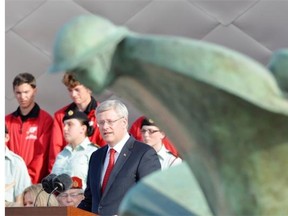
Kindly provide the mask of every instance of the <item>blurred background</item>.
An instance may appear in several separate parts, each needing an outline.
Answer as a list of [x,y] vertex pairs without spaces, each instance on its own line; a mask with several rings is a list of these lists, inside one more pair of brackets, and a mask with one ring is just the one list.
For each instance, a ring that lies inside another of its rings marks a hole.
[[[13,93],[12,84],[13,79],[18,73],[27,72],[32,73],[37,79],[38,95],[36,99],[38,104],[52,115],[58,109],[71,102],[67,91],[61,81],[63,73],[55,74],[49,74],[47,71],[51,64],[51,54],[55,35],[61,26],[75,16],[92,13],[105,17],[117,25],[124,25],[132,31],[146,34],[171,35],[212,42],[233,49],[254,59],[265,66],[273,52],[284,47],[288,47],[288,30],[287,26],[288,16],[288,0],[221,0],[138,0],[5,0],[5,114],[13,112],[18,105]],[[107,90],[100,95],[95,95],[97,100],[102,101],[109,98],[118,98],[117,93]],[[141,114],[129,101],[125,101],[131,114],[130,123],[136,119]]]

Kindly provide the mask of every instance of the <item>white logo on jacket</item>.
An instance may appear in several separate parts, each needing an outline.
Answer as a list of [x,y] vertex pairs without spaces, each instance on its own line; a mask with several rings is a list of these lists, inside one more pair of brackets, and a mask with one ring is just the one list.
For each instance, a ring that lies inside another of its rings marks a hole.
[[27,136],[26,135],[26,140],[29,139],[33,139],[33,140],[37,139],[37,128],[39,127],[35,126],[31,126],[33,127],[30,127],[28,131],[26,132]]

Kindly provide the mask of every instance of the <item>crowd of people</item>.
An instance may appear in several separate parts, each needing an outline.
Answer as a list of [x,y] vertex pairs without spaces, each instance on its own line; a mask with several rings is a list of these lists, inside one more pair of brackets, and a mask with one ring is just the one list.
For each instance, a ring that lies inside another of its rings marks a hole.
[[[5,140],[6,144],[5,153],[5,196],[6,206],[72,206],[101,215],[117,215],[119,206],[126,192],[142,178],[157,170],[165,169],[183,162],[176,149],[172,143],[154,121],[144,116],[139,117],[129,129],[128,118],[128,110],[124,103],[119,100],[108,100],[99,102],[92,95],[92,91],[79,82],[72,73],[66,72],[63,77],[63,83],[69,92],[72,102],[55,112],[53,117],[39,106],[35,101],[37,90],[35,77],[29,73],[20,73],[13,80],[13,90],[19,105],[15,111],[5,116]],[[45,177],[51,173],[58,175],[65,173],[72,178],[72,186],[67,190],[50,194],[45,191],[41,182]]]

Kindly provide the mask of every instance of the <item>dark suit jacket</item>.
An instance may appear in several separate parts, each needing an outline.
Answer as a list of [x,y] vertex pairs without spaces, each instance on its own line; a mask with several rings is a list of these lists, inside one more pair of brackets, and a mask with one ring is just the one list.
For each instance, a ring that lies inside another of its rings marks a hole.
[[79,204],[78,208],[98,214],[103,215],[113,215],[118,214],[118,209],[121,201],[128,190],[137,183],[140,179],[156,170],[160,170],[161,166],[156,151],[148,145],[141,142],[137,141],[132,137],[130,137],[122,149],[111,173],[107,184],[105,190],[101,196],[101,175],[106,154],[108,149],[107,145],[95,151],[90,157],[87,181],[87,187],[85,191],[85,199]]

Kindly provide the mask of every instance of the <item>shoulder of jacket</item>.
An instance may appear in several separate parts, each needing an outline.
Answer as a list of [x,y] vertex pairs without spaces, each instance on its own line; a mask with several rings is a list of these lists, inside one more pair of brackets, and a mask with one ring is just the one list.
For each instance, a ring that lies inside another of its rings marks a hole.
[[25,165],[25,162],[23,158],[17,154],[10,150],[9,149],[10,153],[9,151],[10,157],[12,157],[14,161],[17,161],[18,165],[20,163]]
[[169,162],[169,167],[175,164],[175,165],[181,163],[182,161],[183,160],[179,157],[177,157],[171,153],[172,156],[170,157]]
[[49,114],[46,110],[40,109],[40,115],[47,118],[52,119],[53,119],[51,115],[50,116],[50,112]]
[[107,144],[105,145],[101,147],[100,147],[93,152],[93,154],[99,154],[104,153],[107,149]]
[[94,146],[98,149],[101,148],[98,144],[91,142],[90,144],[93,148]]
[[67,104],[69,105],[66,105],[63,107],[57,110],[54,114],[55,115],[59,115],[63,114],[64,116],[65,110],[72,104]]

